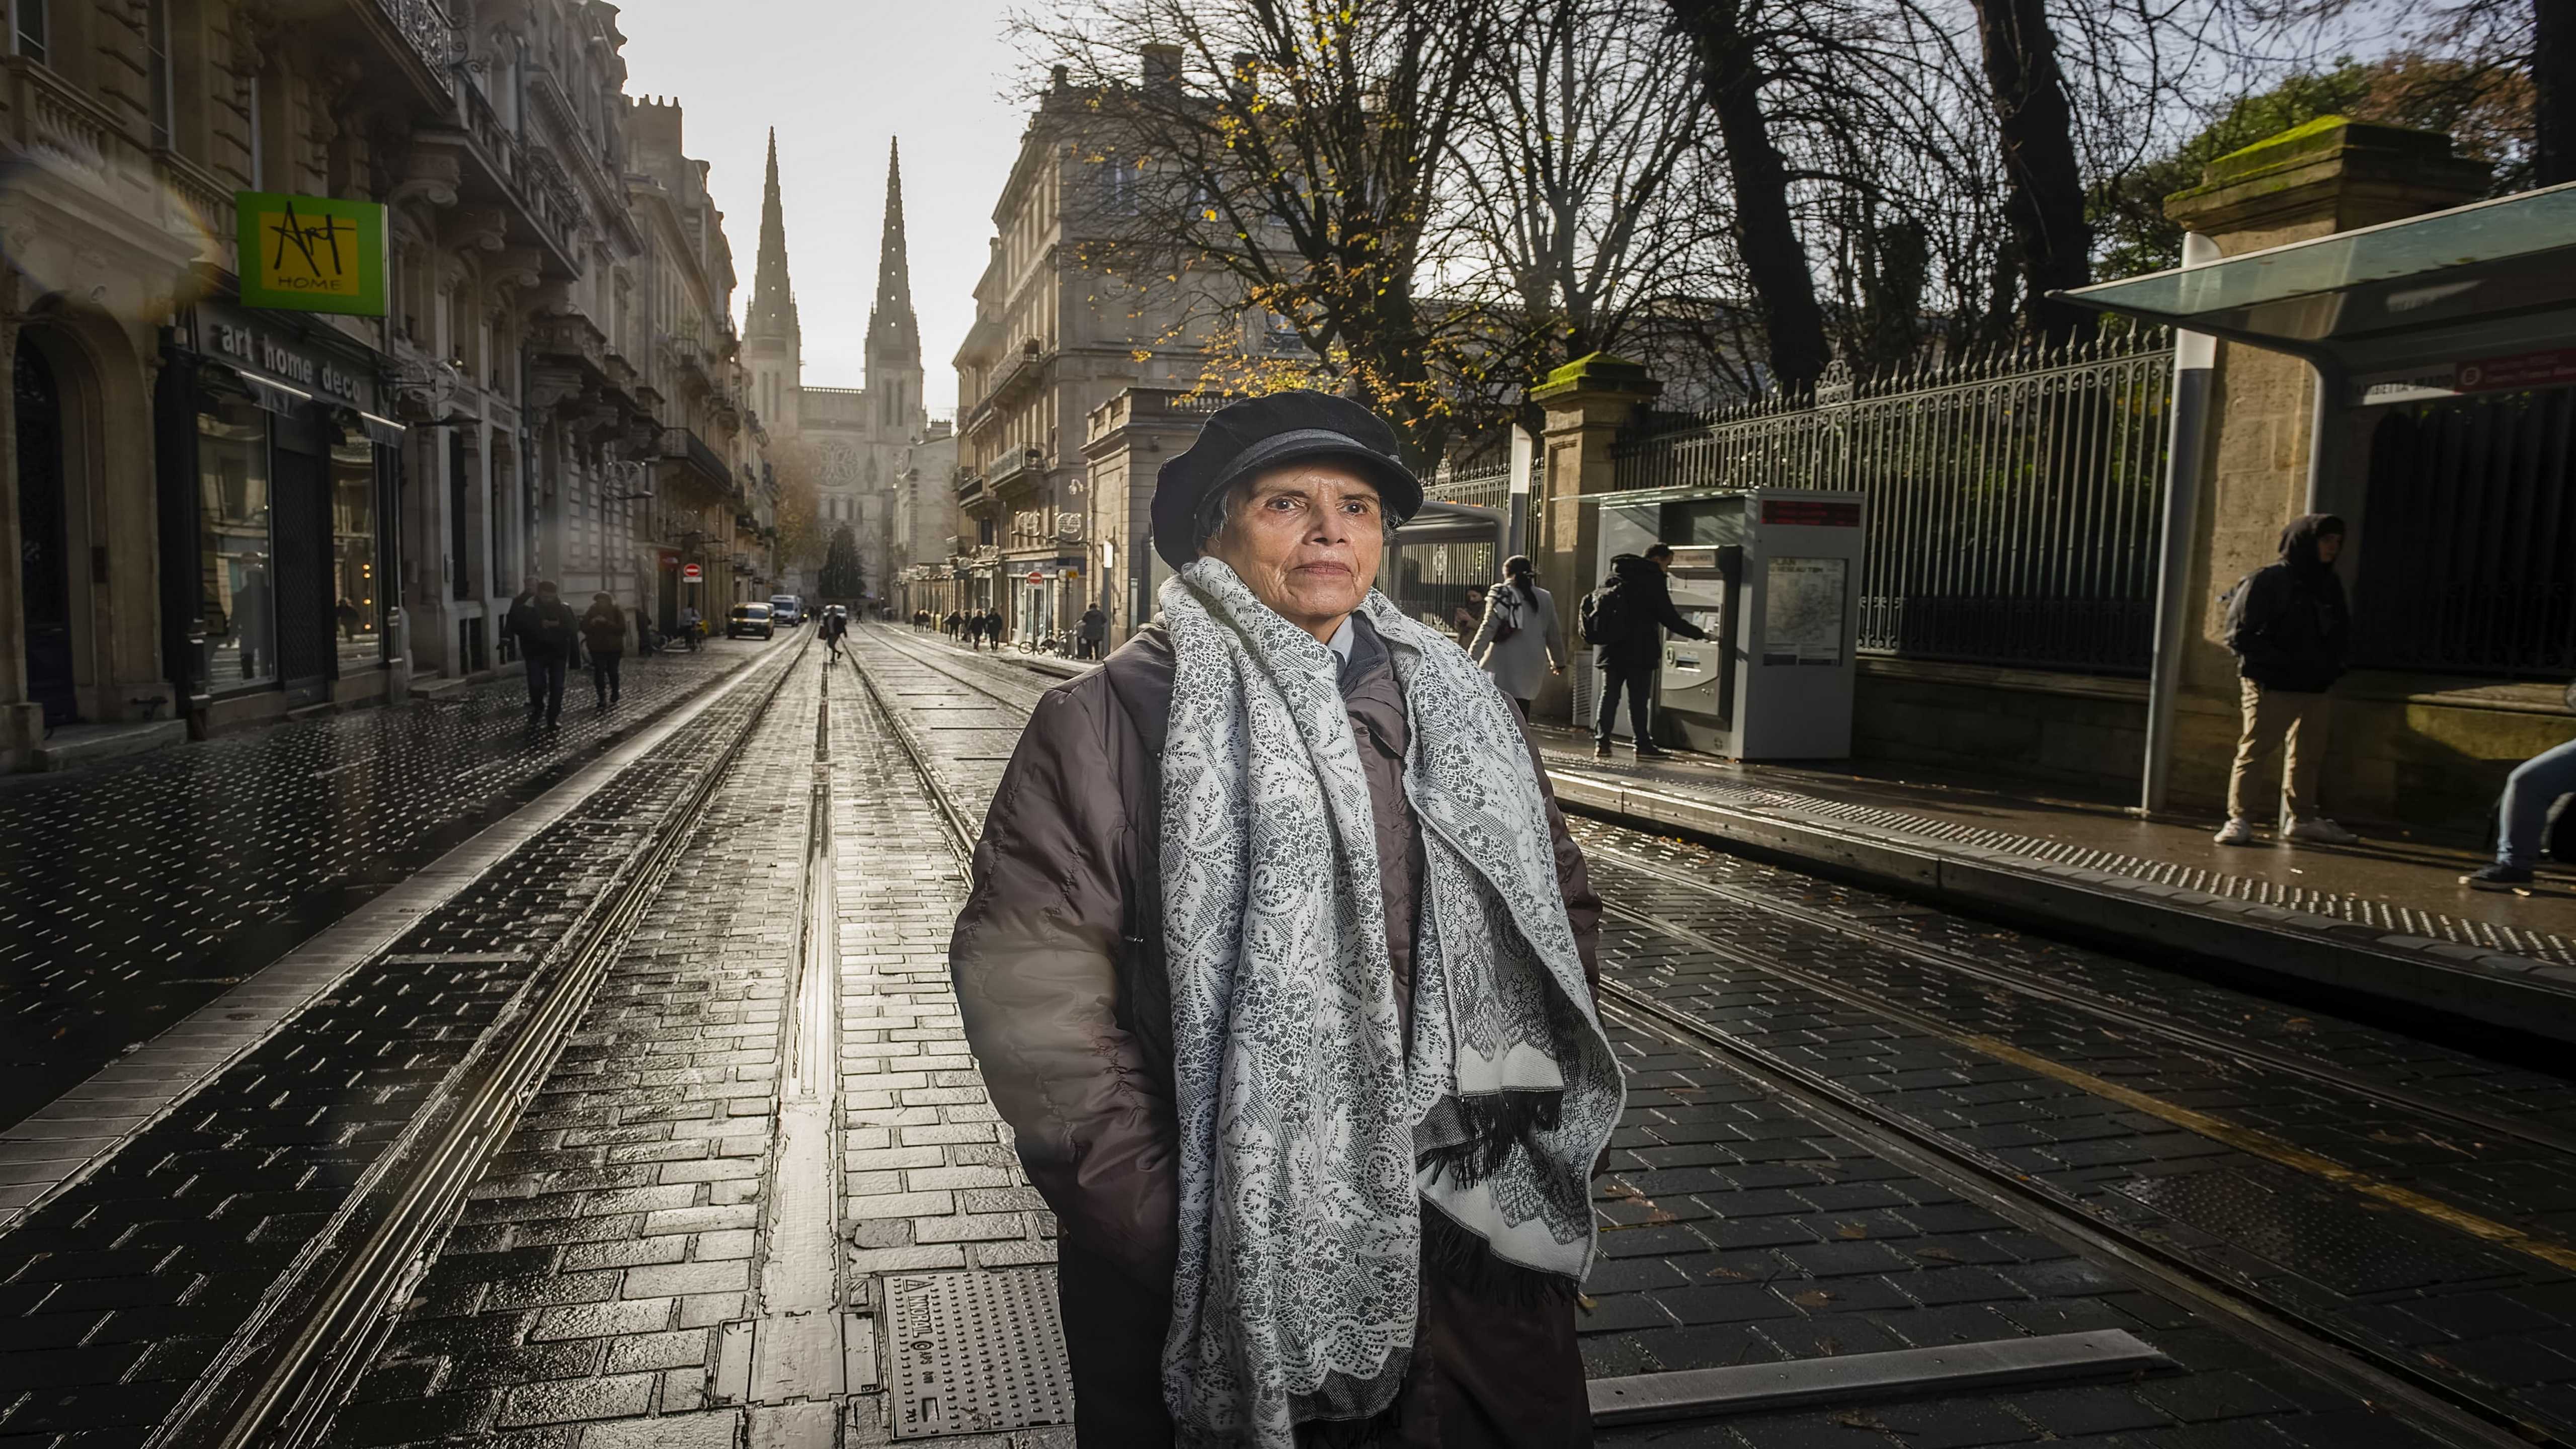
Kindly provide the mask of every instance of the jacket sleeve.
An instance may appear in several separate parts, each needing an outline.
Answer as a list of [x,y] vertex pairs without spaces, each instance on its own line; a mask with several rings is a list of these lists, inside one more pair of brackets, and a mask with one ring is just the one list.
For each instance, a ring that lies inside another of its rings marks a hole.
[[2276,568],[2259,569],[2245,582],[2241,606],[2235,610],[2226,642],[2230,650],[2244,662],[2259,667],[2279,662],[2279,652],[2268,635],[2286,603],[2287,581],[2284,571]]
[[1657,569],[1653,584],[1653,610],[1658,621],[1664,628],[1688,638],[1704,640],[1709,636],[1704,631],[1680,615],[1670,598],[1668,582]]
[[1118,864],[1127,829],[1101,712],[1117,708],[1099,688],[1049,692],[1034,711],[988,812],[973,860],[970,896],[951,937],[950,960],[964,1027],[998,1114],[1011,1126],[1026,1173],[1060,1218],[1066,1236],[1116,1263],[1141,1283],[1168,1292],[1176,1245],[1176,1127],[1170,1102],[1154,1083],[1133,1035],[1119,1024],[1117,962],[1128,912]]
[[1560,888],[1588,985],[1592,988],[1597,1006],[1599,986],[1598,945],[1602,903],[1590,883],[1585,859],[1578,844],[1573,840],[1554,794],[1546,764],[1525,721],[1522,732],[1544,801]]
[[1482,665],[1487,649],[1496,642],[1500,618],[1499,590],[1488,590],[1486,608],[1481,622],[1466,650],[1471,660]]

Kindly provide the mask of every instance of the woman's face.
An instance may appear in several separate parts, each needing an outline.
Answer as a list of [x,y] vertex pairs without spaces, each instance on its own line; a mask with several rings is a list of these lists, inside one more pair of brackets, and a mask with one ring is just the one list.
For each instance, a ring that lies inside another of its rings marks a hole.
[[1255,477],[1204,551],[1226,563],[1264,605],[1321,639],[1329,640],[1341,621],[1361,605],[1378,572],[1384,547],[1382,504],[1375,486],[1346,465],[1327,458],[1290,463]]

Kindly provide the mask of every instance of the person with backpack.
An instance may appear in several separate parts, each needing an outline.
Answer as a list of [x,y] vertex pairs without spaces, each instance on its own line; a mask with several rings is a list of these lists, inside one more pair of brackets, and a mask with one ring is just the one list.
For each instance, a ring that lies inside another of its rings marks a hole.
[[1658,542],[1641,555],[1614,555],[1611,577],[1584,600],[1580,623],[1586,644],[1597,648],[1602,690],[1595,734],[1597,757],[1610,757],[1619,699],[1626,692],[1636,755],[1641,759],[1662,758],[1666,753],[1651,738],[1650,704],[1661,662],[1662,632],[1667,629],[1686,638],[1705,640],[1710,636],[1679,614],[1671,600],[1667,578],[1675,554],[1670,545]]
[[626,638],[626,618],[610,593],[598,592],[580,622],[579,635],[587,655],[594,686],[597,708],[604,709],[619,701],[622,693],[621,667]]
[[525,661],[528,689],[530,726],[557,727],[568,667],[582,624],[562,599],[556,582],[540,580],[532,596],[512,608],[506,622]]
[[2244,577],[2226,596],[2226,644],[2239,660],[2242,731],[2229,782],[2227,823],[2214,837],[2223,846],[2257,843],[2248,796],[2253,770],[2277,749],[2283,752],[2282,812],[2290,822],[2283,836],[2286,841],[2353,845],[2359,838],[2318,811],[2317,786],[2326,752],[2330,710],[2329,689],[2345,670],[2350,613],[2334,566],[2346,533],[2342,519],[2330,514],[2306,514],[2292,521],[2281,533],[2278,561]]
[[1487,591],[1484,617],[1470,640],[1467,652],[1493,679],[1526,721],[1547,672],[1563,674],[1563,661],[1556,648],[1557,617],[1550,592],[1536,584],[1534,562],[1525,555],[1516,555],[1505,561],[1505,580]]

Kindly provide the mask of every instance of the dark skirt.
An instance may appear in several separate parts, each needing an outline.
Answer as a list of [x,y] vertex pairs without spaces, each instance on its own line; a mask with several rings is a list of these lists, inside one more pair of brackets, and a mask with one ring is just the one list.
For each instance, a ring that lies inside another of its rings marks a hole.
[[[1395,1404],[1368,1421],[1301,1424],[1297,1442],[1311,1449],[1578,1449],[1593,1443],[1587,1393],[1577,1344],[1573,1285],[1494,1260],[1479,1241],[1426,1207],[1424,1268],[1414,1352]],[[1102,1258],[1060,1240],[1059,1293],[1076,1402],[1077,1443],[1084,1449],[1157,1449],[1174,1444],[1174,1429],[1161,1392],[1161,1353],[1171,1317],[1168,1297],[1137,1284]]]

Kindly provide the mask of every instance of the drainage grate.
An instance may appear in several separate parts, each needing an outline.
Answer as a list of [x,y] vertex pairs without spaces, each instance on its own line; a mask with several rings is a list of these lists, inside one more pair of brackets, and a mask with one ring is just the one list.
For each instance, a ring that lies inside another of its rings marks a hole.
[[1053,1271],[1048,1268],[888,1276],[884,1281],[885,1324],[890,1344],[895,1439],[916,1439],[955,1434],[984,1434],[1073,1423],[1073,1404]]

